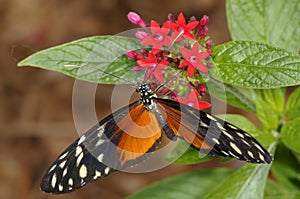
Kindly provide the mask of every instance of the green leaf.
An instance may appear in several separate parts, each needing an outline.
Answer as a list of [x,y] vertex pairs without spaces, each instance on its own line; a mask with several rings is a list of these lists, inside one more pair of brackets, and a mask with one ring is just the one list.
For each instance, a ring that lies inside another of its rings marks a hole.
[[297,118],[293,120],[288,122],[284,125],[282,126],[281,131],[281,137],[284,144],[289,148],[299,153],[300,153],[300,146],[299,142],[300,138],[300,118]]
[[284,107],[284,101],[285,93],[285,89],[281,88],[276,88],[278,89],[267,89],[263,90],[265,100],[273,109],[274,110],[279,114],[283,111]]
[[272,166],[271,170],[272,174],[277,181],[285,187],[290,190],[298,190],[299,188],[300,181],[299,166],[300,166],[298,161],[293,152],[284,145],[284,144],[280,143],[277,148],[276,151],[276,155],[272,164]]
[[300,49],[299,47],[300,39],[300,0],[274,0],[270,1],[260,0],[227,0],[226,5],[227,17],[229,28],[231,35],[234,40],[251,40],[266,43],[278,47],[283,48],[289,51],[298,53]]
[[226,84],[223,83],[213,79],[214,78],[210,78],[210,79],[207,83],[208,92],[213,96],[224,102],[236,107],[240,108],[244,110],[254,112],[255,110],[255,104],[254,102],[257,97],[257,92],[253,89],[248,89],[236,87]]
[[127,50],[133,50],[140,49],[141,47],[138,40],[129,37],[113,36],[95,36],[74,41],[40,51],[28,57],[19,63],[18,66],[34,66],[50,70],[57,71],[75,78],[92,82],[106,84],[121,84],[142,81],[144,76],[137,72],[132,72],[132,67],[136,64],[134,60],[128,58],[125,54]]
[[216,170],[211,170],[192,172],[187,173],[183,174],[173,177],[171,177],[162,181],[155,183],[136,193],[126,198],[128,199],[157,199],[161,198],[166,199],[196,199],[200,198],[212,187],[214,187],[219,180],[227,176],[231,171],[223,169],[214,169]]
[[221,82],[235,86],[246,88],[267,89],[272,88],[285,87],[300,84],[300,56],[291,53],[285,50],[276,48],[268,45],[251,41],[234,41],[219,45],[213,48],[213,59],[215,63],[213,68],[210,71],[211,76]]
[[286,116],[290,118],[290,119],[294,119],[295,118],[300,117],[300,87],[298,87],[289,97],[287,102],[286,109]]
[[190,146],[186,141],[182,140],[178,140],[178,144],[176,146],[165,158],[165,160],[169,162],[173,162],[181,164],[194,164],[204,162],[213,159],[214,157],[204,154],[201,153],[197,150],[191,147]]
[[267,183],[264,196],[264,199],[299,199],[300,197],[300,191],[296,189],[289,189],[280,183],[269,180],[268,179]]
[[204,199],[222,199],[226,198],[235,199],[250,199],[263,198],[264,190],[267,178],[270,165],[259,165],[247,164],[246,166],[230,175],[222,181],[215,184],[215,188],[210,189],[208,193],[205,195]]
[[262,124],[263,127],[270,130],[271,129],[277,129],[279,124],[278,117],[277,113],[269,106],[269,104],[264,101],[260,99],[256,101],[256,113],[258,118]]

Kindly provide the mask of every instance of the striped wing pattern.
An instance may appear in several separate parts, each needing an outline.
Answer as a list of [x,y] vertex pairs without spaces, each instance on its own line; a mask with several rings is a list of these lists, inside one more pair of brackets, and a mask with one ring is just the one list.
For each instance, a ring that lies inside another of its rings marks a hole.
[[[189,131],[190,136],[196,140],[200,138],[203,143],[202,147],[194,144],[187,138],[186,133],[184,135],[179,131],[173,129],[175,135],[184,139],[193,147],[202,152],[211,155],[217,155],[227,157],[231,157],[253,163],[271,163],[272,158],[268,151],[254,138],[246,132],[231,124],[209,114],[191,107],[171,100],[161,99],[157,99],[158,104],[165,110],[167,117],[166,121],[168,126],[177,123],[181,125],[182,132],[184,132],[186,127]],[[179,113],[181,117],[177,117]]]
[[272,157],[264,147],[254,138],[244,131],[231,124],[209,114],[186,105],[170,100],[157,98],[146,84],[142,84],[136,91],[140,93],[141,99],[129,105],[119,109],[102,120],[70,145],[54,162],[43,177],[41,184],[41,189],[46,192],[56,194],[67,193],[75,190],[94,180],[107,176],[114,171],[138,164],[149,156],[149,153],[154,151],[160,143],[164,133],[172,142],[178,138],[183,139],[193,147],[201,152],[211,155],[217,155],[227,157],[232,157],[253,163],[268,163],[272,162]]
[[44,191],[50,193],[58,194],[71,192],[95,180],[106,176],[112,172],[130,166],[135,165],[147,158],[149,152],[154,151],[160,142],[161,141],[160,137],[154,140],[150,147],[145,149],[146,150],[142,154],[132,153],[124,154],[130,156],[135,155],[134,158],[125,162],[120,161],[121,159],[121,153],[117,151],[119,150],[118,145],[122,139],[121,138],[125,135],[122,131],[118,134],[115,134],[116,128],[116,124],[122,120],[129,112],[137,108],[141,104],[137,101],[128,106],[122,108],[105,118],[75,141],[64,151],[61,154],[54,162],[43,177],[40,187]]

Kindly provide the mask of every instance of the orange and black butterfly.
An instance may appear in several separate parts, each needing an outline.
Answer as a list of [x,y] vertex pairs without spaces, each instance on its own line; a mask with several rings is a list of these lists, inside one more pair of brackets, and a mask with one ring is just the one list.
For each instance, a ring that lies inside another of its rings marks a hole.
[[232,157],[252,163],[271,163],[272,158],[268,151],[254,138],[244,131],[231,124],[209,114],[172,100],[158,98],[147,84],[138,84],[135,91],[140,95],[140,99],[120,109],[106,117],[79,138],[72,144],[59,156],[48,170],[42,180],[41,185],[41,189],[46,192],[58,194],[71,192],[98,178],[104,177],[110,174],[111,172],[135,165],[145,159],[149,153],[154,151],[160,145],[163,134],[173,142],[178,138],[185,140],[192,147],[202,152],[212,155],[217,155],[227,157]]

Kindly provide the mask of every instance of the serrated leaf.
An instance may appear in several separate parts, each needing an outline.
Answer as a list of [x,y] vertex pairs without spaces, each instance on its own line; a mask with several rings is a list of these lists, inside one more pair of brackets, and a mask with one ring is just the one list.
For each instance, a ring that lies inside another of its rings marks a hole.
[[167,199],[197,199],[202,197],[211,187],[214,187],[217,181],[227,176],[232,172],[224,169],[216,169],[214,170],[209,170],[193,172],[183,174],[173,177],[171,177],[160,182],[155,183],[136,193],[126,198],[129,199],[156,199],[160,198]]
[[28,57],[19,63],[18,66],[33,66],[50,70],[57,71],[75,78],[92,82],[106,84],[122,84],[135,83],[143,80],[144,76],[140,73],[132,71],[132,67],[136,64],[134,60],[128,58],[125,54],[127,50],[135,50],[141,47],[138,40],[129,37],[113,36],[95,36],[74,41],[50,48],[38,52]]
[[222,181],[216,184],[215,188],[210,189],[208,193],[205,195],[204,199],[222,199],[226,198],[235,199],[262,199],[264,194],[264,189],[266,182],[270,165],[259,165],[247,164],[241,169],[235,172],[234,172]]
[[279,121],[277,113],[269,106],[269,104],[262,100],[257,100],[256,103],[256,113],[258,118],[262,124],[263,127],[270,130],[271,129],[277,129],[278,127]]
[[179,140],[176,146],[165,158],[166,161],[171,162],[182,164],[194,164],[204,162],[213,159],[214,157],[204,154],[201,153],[197,150],[191,147],[190,146],[187,142],[183,140]]
[[249,40],[262,42],[281,48],[283,48],[289,51],[298,53],[300,49],[299,47],[300,39],[300,0],[274,0],[270,1],[260,0],[226,0],[226,6],[227,18],[230,32],[233,39],[236,40]]
[[245,88],[249,88],[264,89],[284,87],[300,84],[300,56],[291,53],[285,50],[276,48],[268,45],[251,41],[233,41],[217,46],[213,50],[213,59],[215,64],[210,73],[212,77],[224,83]]
[[281,131],[281,137],[284,144],[289,148],[297,152],[298,153],[300,153],[300,146],[299,142],[300,138],[300,118],[297,118],[293,120],[288,122],[282,126]]
[[210,79],[207,83],[208,92],[213,96],[222,101],[231,105],[242,109],[248,111],[254,112],[255,110],[255,104],[254,102],[257,97],[257,93],[255,90],[236,87],[217,81],[212,78],[210,78]]
[[295,118],[300,117],[300,87],[293,91],[293,92],[289,97],[287,101],[286,110],[286,116],[290,118],[290,119],[294,119]]
[[284,105],[285,89],[281,88],[276,88],[278,89],[267,89],[263,90],[264,96],[265,101],[278,113],[276,114],[280,114],[283,111]]

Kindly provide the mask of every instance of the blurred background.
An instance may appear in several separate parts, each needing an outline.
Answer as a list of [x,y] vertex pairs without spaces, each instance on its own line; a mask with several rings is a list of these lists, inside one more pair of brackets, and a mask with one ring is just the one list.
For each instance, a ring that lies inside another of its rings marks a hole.
[[[0,0],[0,51],[1,55],[0,62],[0,106],[0,198],[44,199],[49,198],[86,198],[105,198],[116,199],[123,198],[153,182],[160,180],[165,177],[189,171],[212,167],[220,164],[218,160],[208,163],[197,165],[178,165],[174,164],[158,171],[142,174],[133,174],[120,172],[112,174],[108,177],[97,181],[73,193],[57,196],[46,194],[39,190],[39,185],[41,178],[55,158],[73,141],[79,136],[75,128],[72,113],[72,92],[74,79],[58,73],[31,67],[17,68],[16,63],[36,51],[84,37],[95,35],[115,34],[133,28],[138,27],[129,23],[126,16],[129,11],[134,11],[140,14],[147,23],[152,19],[161,23],[165,21],[168,13],[172,13],[176,16],[182,11],[187,18],[193,15],[199,19],[204,15],[210,16],[209,32],[214,44],[220,44],[230,40],[226,22],[225,5],[225,0],[150,0],[132,0],[128,1],[116,0],[53,0],[49,1],[39,0]],[[96,96],[97,112],[100,119],[110,112],[110,96],[113,86],[102,86]]]

